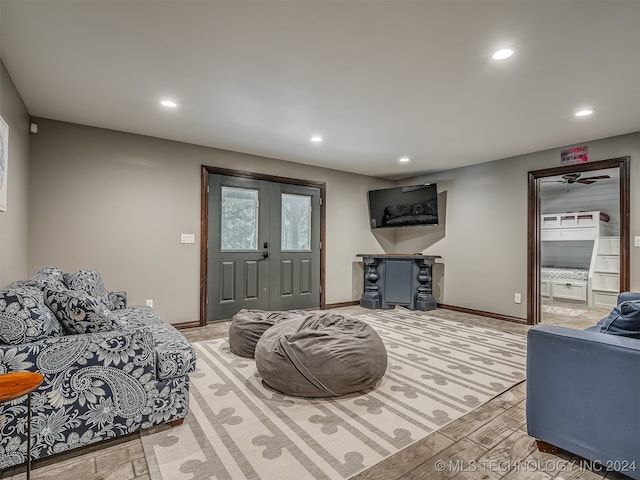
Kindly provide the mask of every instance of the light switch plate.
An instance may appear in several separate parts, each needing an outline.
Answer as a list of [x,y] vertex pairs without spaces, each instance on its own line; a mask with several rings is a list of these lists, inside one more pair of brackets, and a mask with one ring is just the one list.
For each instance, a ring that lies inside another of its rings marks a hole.
[[640,247],[640,236],[634,236],[634,246],[636,247]]
[[181,234],[181,243],[184,244],[191,244],[195,243],[195,235],[193,234]]

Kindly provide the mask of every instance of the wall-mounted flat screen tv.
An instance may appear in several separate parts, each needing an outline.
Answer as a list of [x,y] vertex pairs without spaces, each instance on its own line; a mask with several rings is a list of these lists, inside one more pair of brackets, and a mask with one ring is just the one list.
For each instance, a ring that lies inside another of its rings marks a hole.
[[370,222],[371,228],[402,227],[410,226],[437,225],[438,221],[437,188],[435,183],[368,191]]

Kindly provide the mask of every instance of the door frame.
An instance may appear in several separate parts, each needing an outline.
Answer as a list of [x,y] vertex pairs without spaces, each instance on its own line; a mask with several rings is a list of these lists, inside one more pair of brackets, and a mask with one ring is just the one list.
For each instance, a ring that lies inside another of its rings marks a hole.
[[576,172],[580,173],[610,168],[619,168],[620,176],[619,180],[620,224],[620,291],[628,291],[630,287],[630,156],[622,157],[579,164],[574,164],[531,171],[528,172],[528,233],[527,256],[528,260],[527,269],[527,324],[537,324],[540,320],[540,271],[539,267],[540,259],[540,195],[538,179]]
[[253,172],[201,165],[201,209],[200,232],[200,311],[199,326],[207,326],[208,258],[208,180],[209,174],[214,174],[258,180],[264,180],[272,182],[318,188],[320,192],[320,201],[321,205],[320,218],[320,309],[326,309],[325,295],[326,237],[325,197],[326,193],[326,183],[257,173]]

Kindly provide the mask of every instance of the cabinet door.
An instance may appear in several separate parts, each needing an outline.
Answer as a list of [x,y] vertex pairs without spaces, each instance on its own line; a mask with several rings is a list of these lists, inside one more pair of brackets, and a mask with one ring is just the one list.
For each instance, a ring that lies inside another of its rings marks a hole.
[[575,300],[586,302],[587,298],[587,287],[586,282],[573,280],[571,281],[559,281],[553,282],[552,289],[553,297],[562,299]]
[[384,301],[388,304],[410,305],[414,294],[412,287],[413,281],[413,276],[412,271],[413,262],[405,260],[386,260],[385,265],[385,286]]

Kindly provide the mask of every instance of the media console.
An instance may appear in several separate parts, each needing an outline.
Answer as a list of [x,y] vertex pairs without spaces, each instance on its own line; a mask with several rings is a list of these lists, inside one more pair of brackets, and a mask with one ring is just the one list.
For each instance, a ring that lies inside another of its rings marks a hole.
[[414,310],[428,311],[436,308],[436,301],[432,293],[432,265],[440,256],[392,254],[357,254],[358,257],[362,257],[365,268],[364,275],[364,293],[360,300],[360,305],[365,308],[374,309],[390,309],[398,305]]

